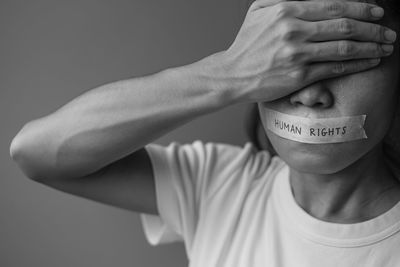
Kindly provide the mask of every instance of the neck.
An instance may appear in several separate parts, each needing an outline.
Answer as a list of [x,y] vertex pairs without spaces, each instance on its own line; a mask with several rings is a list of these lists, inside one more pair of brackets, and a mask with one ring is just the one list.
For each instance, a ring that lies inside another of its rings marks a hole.
[[312,174],[299,172],[291,168],[290,171],[290,181],[294,197],[297,203],[307,212],[314,217],[326,221],[340,223],[354,223],[369,220],[385,212],[395,205],[400,199],[400,183],[397,179],[390,171],[384,160],[384,154],[381,146],[378,146],[372,150],[357,161],[339,172],[331,174]]

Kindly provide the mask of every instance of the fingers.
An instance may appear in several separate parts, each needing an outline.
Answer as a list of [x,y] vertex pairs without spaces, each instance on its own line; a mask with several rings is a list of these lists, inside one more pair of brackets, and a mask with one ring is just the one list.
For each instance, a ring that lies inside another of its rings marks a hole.
[[332,19],[345,17],[359,20],[374,21],[380,19],[384,14],[384,10],[376,5],[366,3],[351,1],[308,1],[304,2],[300,1],[292,1],[279,4],[282,6],[286,6],[292,13],[296,17],[300,19],[311,21],[327,20]]
[[393,43],[396,39],[396,32],[384,26],[378,24],[358,21],[353,19],[345,18],[338,19],[335,19],[323,21],[303,23],[307,29],[304,29],[305,34],[309,36],[306,40],[313,41],[336,40],[345,39],[349,39],[363,41],[370,41],[382,43]]
[[340,76],[347,74],[364,71],[378,65],[380,61],[380,58],[373,59],[352,60],[340,62],[315,63],[306,67],[305,73],[303,77],[305,82],[310,83],[316,82],[316,81],[335,77]]
[[393,51],[393,45],[383,44],[379,44],[371,42],[358,42],[354,41],[340,40],[342,41],[337,41],[314,43],[310,43],[305,45],[302,49],[302,54],[307,55],[306,61],[311,61],[315,62],[322,61],[341,61],[351,59],[372,58],[389,56]]

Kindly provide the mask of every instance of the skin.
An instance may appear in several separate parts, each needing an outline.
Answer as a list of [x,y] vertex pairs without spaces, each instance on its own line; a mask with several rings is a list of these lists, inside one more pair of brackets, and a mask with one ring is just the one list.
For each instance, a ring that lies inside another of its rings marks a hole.
[[[260,115],[264,112],[267,107],[283,113],[299,116],[315,118],[325,118],[366,114],[365,130],[368,138],[356,141],[332,144],[307,144],[281,138],[263,127],[274,148],[281,158],[290,166],[290,181],[295,201],[310,215],[324,221],[339,223],[354,223],[369,220],[387,211],[400,201],[400,183],[387,166],[382,148],[382,141],[389,129],[397,105],[399,82],[398,76],[399,70],[399,48],[396,41],[393,55],[383,58],[379,65],[369,70],[320,81],[305,87],[289,95],[270,102],[258,102]],[[377,23],[398,31],[400,26],[388,14]]]

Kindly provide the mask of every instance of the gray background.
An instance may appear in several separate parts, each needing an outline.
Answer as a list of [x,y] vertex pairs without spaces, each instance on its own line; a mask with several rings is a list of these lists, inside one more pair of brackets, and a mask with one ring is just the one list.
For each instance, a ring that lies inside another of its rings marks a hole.
[[[9,156],[9,146],[12,139],[26,122],[47,115],[84,92],[105,83],[121,79],[146,75],[174,66],[189,64],[215,52],[227,49],[234,39],[240,27],[245,14],[245,0],[117,0],[113,1],[99,0],[64,1],[46,0],[25,1],[13,0],[0,0],[0,50],[1,138],[0,221],[0,267],[65,266],[97,266],[153,266],[188,266],[182,242],[152,248],[145,239],[138,214],[71,195],[34,182],[26,178]],[[248,107],[243,105],[236,105],[216,113],[199,118],[156,141],[157,143],[166,144],[173,140],[188,142],[198,139],[242,145],[246,140],[243,127],[244,114]]]

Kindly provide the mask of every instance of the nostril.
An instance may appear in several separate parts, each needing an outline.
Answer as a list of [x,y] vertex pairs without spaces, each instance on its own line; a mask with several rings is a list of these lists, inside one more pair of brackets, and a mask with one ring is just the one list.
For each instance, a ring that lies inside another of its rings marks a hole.
[[290,96],[290,103],[297,107],[303,105],[308,107],[321,108],[326,108],[330,107],[333,103],[333,96],[329,90],[325,90],[320,83],[316,83],[296,92]]

